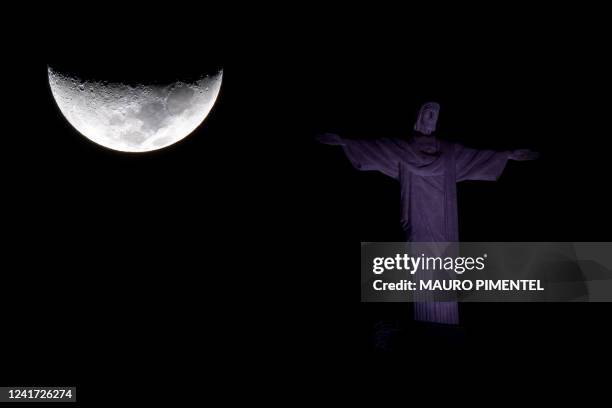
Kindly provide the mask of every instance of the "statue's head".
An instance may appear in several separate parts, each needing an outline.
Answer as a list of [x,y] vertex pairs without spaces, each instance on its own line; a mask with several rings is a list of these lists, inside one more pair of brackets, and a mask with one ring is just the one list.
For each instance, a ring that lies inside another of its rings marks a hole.
[[427,102],[420,109],[414,129],[422,134],[429,135],[436,130],[436,125],[438,118],[440,107],[439,103],[433,102]]

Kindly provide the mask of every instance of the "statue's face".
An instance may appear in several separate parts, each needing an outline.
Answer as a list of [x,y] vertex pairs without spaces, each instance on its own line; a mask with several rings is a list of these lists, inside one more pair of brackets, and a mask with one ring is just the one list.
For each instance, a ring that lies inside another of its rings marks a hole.
[[432,102],[428,102],[422,106],[419,112],[415,126],[415,130],[425,135],[429,135],[435,131],[439,113],[440,107],[439,103]]

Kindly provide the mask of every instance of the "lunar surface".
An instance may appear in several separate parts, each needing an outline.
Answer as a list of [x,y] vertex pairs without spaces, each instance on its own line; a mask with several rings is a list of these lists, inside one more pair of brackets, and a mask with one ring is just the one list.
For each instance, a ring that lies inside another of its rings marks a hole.
[[214,75],[204,77],[194,82],[177,82],[167,85],[134,85],[84,80],[57,72],[49,67],[48,72],[51,91],[59,108],[70,124],[91,141],[111,149],[127,152],[144,152],[164,148],[181,140],[194,131],[204,120],[212,108],[219,93],[222,80],[222,70]]

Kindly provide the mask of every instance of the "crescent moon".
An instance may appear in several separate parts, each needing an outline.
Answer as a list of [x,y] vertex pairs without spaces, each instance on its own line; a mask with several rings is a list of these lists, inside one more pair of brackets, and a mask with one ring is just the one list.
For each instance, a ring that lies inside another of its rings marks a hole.
[[218,96],[222,80],[222,71],[210,76],[205,76],[193,82],[183,82],[179,81],[166,85],[133,85],[95,81],[88,81],[60,73],[48,67],[49,84],[54,98],[60,110],[70,124],[85,137],[100,145],[117,151],[128,152],[146,152],[164,148],[180,141],[193,132],[205,119],[211,110]]

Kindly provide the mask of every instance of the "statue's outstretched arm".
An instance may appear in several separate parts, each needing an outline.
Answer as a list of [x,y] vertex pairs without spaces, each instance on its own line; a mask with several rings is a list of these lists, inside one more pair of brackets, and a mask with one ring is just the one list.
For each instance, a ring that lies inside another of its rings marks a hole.
[[339,135],[332,133],[325,133],[316,136],[316,140],[321,143],[323,144],[330,145],[345,145],[345,144],[342,140],[342,139]]
[[337,134],[329,133],[325,133],[315,137],[319,142],[328,145],[337,145],[342,146],[344,152],[353,166],[358,170],[367,171],[378,171],[397,180],[399,176],[398,168],[399,156],[401,152],[391,140],[383,138],[379,139],[355,139],[343,138]]
[[523,161],[536,160],[541,155],[537,152],[533,151],[529,149],[518,149],[509,153],[508,158],[508,159],[518,161]]

